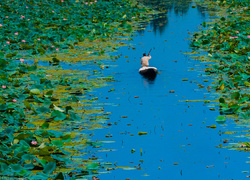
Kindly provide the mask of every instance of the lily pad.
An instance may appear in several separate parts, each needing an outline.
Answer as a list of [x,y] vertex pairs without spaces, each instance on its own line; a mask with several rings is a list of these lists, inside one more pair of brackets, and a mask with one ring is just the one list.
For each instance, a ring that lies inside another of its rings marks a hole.
[[216,121],[218,124],[222,124],[226,122],[226,118],[223,116],[218,116],[216,119]]

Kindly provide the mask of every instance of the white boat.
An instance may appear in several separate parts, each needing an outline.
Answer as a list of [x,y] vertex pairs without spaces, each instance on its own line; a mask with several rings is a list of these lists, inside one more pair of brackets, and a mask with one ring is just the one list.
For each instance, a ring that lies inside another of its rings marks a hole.
[[155,77],[156,76],[158,71],[157,72],[157,68],[153,67],[143,67],[139,69],[139,73],[142,75],[149,77]]

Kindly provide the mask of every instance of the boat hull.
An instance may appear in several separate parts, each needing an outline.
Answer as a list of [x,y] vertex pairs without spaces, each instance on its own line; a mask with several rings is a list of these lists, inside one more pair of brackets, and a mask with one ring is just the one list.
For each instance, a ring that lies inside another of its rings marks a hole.
[[139,73],[144,76],[148,78],[152,78],[152,79],[156,77],[158,71],[157,68],[153,67],[143,67],[139,69]]

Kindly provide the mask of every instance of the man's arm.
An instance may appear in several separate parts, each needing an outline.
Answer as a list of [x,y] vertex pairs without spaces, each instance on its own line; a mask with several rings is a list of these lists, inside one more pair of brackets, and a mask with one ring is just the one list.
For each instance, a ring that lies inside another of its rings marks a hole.
[[151,59],[151,56],[148,52],[148,59]]

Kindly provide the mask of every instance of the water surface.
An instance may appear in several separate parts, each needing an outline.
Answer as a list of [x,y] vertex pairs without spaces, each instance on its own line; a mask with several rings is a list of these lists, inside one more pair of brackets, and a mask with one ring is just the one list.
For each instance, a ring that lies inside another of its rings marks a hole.
[[[248,170],[249,165],[245,163],[247,159],[247,154],[243,152],[230,151],[226,149],[217,148],[218,145],[223,144],[223,140],[232,137],[221,133],[227,126],[216,124],[215,119],[220,114],[216,107],[214,112],[209,108],[215,108],[217,96],[205,88],[213,81],[205,75],[204,70],[207,64],[193,58],[194,57],[182,53],[193,51],[189,47],[190,35],[201,28],[200,24],[205,21],[209,21],[210,17],[202,7],[197,7],[195,3],[188,1],[156,1],[151,4],[149,0],[146,4],[155,6],[161,3],[166,12],[146,26],[144,30],[141,30],[134,34],[134,39],[130,43],[131,47],[121,47],[114,55],[122,55],[119,59],[114,62],[110,60],[104,62],[108,67],[101,71],[105,76],[112,75],[115,80],[109,86],[97,89],[92,95],[99,98],[99,102],[104,103],[104,112],[111,112],[109,119],[105,124],[106,128],[94,130],[92,138],[95,141],[112,141],[99,148],[87,149],[90,153],[105,162],[115,163],[112,167],[132,167],[130,168],[118,168],[107,172],[106,170],[100,171],[99,177],[101,180],[122,179],[177,179],[242,179],[247,176],[240,171]],[[147,80],[138,73],[140,66],[140,58],[144,52],[148,52],[152,47],[150,65],[158,68],[159,73],[154,81]],[[147,135],[138,136],[138,131],[147,132]],[[218,128],[214,129],[206,127],[215,124]],[[210,99],[210,103],[203,102]],[[202,100],[200,101],[190,101],[186,100]],[[113,124],[108,127],[108,123]],[[135,150],[134,154],[130,150]]]

